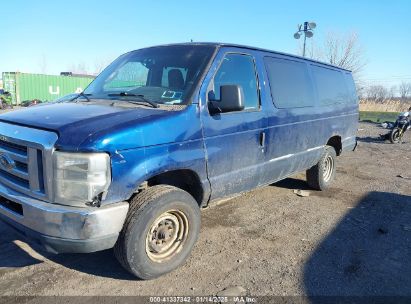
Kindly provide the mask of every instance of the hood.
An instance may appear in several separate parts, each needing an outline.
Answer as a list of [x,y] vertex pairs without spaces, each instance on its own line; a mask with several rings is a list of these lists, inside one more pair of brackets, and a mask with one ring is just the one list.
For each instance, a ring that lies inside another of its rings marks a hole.
[[58,133],[59,139],[55,146],[63,146],[71,149],[75,149],[88,138],[103,130],[109,130],[114,133],[118,126],[123,126],[129,124],[135,124],[136,121],[146,118],[151,120],[169,114],[170,111],[160,109],[136,107],[131,108],[127,107],[116,107],[98,104],[74,103],[61,103],[41,106],[36,106],[10,112],[0,115],[0,121],[32,127],[52,131]]

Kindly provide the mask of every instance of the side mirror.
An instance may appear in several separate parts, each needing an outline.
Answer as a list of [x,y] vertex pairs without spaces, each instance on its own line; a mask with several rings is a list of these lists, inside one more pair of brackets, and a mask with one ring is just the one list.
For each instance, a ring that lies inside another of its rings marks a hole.
[[210,100],[209,105],[209,110],[211,114],[223,113],[230,112],[240,111],[244,110],[244,95],[241,86],[235,85],[222,85],[220,88],[220,101],[214,100]]

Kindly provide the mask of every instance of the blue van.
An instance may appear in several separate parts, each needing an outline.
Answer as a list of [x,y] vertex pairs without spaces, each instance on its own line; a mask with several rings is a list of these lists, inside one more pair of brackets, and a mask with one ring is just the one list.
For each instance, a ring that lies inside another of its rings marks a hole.
[[0,114],[0,219],[54,253],[78,252],[84,253],[113,248],[116,256],[125,269],[141,279],[151,279],[171,271],[183,263],[191,252],[200,230],[200,209],[212,202],[276,182],[300,171],[306,171],[308,185],[321,191],[329,187],[335,177],[337,156],[355,149],[358,117],[358,102],[351,72],[331,65],[291,55],[245,46],[211,43],[191,43],[150,47],[126,53],[112,63],[74,100]]

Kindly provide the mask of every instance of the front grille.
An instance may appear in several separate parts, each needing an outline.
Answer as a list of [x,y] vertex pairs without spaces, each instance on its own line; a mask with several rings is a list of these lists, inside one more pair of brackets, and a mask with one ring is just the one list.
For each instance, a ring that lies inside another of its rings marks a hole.
[[43,161],[43,151],[35,145],[31,146],[30,143],[23,143],[10,137],[6,139],[0,139],[0,182],[16,190],[25,192],[26,193],[33,193],[37,196],[45,195]]
[[10,190],[18,192],[24,195],[45,201],[52,201],[53,197],[53,181],[52,177],[53,173],[52,157],[54,146],[58,139],[57,133],[18,125],[10,123],[4,122],[0,120],[0,195],[5,194]]
[[3,140],[0,140],[0,148],[3,149],[8,150],[15,153],[20,154],[24,155],[22,156],[27,156],[27,147]]
[[0,179],[4,179],[9,181],[15,185],[22,187],[28,190],[30,189],[30,184],[28,178],[22,178],[18,176],[8,172],[1,168],[0,169]]

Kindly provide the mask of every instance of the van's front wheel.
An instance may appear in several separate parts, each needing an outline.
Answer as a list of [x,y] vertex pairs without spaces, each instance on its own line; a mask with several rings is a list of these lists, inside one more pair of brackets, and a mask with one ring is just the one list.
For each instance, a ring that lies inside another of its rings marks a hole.
[[184,262],[189,255],[198,237],[201,219],[199,206],[192,196],[186,192],[175,187],[164,185],[160,185],[151,187],[137,195],[130,201],[130,210],[121,233],[114,249],[115,255],[123,267],[140,279],[152,279],[174,270]]
[[328,188],[331,184],[335,178],[336,168],[336,152],[334,148],[330,146],[326,146],[322,156],[319,162],[314,166],[306,171],[307,184],[308,182],[309,186],[317,190],[324,190]]

